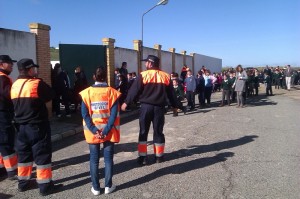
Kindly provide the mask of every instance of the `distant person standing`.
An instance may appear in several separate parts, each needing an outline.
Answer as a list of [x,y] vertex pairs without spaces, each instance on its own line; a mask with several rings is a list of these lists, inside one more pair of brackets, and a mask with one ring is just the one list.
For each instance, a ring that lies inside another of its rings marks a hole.
[[264,80],[266,91],[266,95],[269,96],[273,96],[272,89],[272,81],[269,75],[268,74],[268,73],[263,74],[266,76],[264,76]]
[[[177,100],[177,107],[183,111],[185,115],[186,113],[186,107],[184,107],[181,101],[184,99],[184,95],[182,86],[178,81],[180,80],[176,79],[173,79],[172,81],[174,90]],[[178,110],[176,107],[173,112],[173,116],[175,117],[178,116]]]
[[119,73],[122,75],[127,79],[128,70],[127,69],[127,62],[122,62],[122,65],[120,69],[119,68]]
[[74,81],[74,90],[75,104],[75,108],[74,112],[76,112],[79,104],[81,103],[81,98],[79,94],[81,91],[88,87],[88,84],[85,73],[84,72],[81,68],[80,66],[79,66],[75,68]]
[[281,72],[280,74],[279,70],[276,69],[275,72],[275,74],[273,74],[274,81],[275,85],[275,89],[279,89],[280,87],[280,80],[282,77]]
[[62,70],[61,65],[58,63],[56,63],[54,69],[54,82],[53,87],[55,91],[56,95],[55,100],[54,106],[55,104],[55,109],[56,115],[57,117],[61,117],[60,103],[61,97],[64,104],[67,118],[68,117],[71,117],[69,105],[69,91],[70,87],[69,86],[69,82],[67,74],[63,71]]
[[235,90],[237,94],[237,108],[242,108],[246,107],[244,106],[245,102],[244,103],[243,93],[244,93],[246,89],[245,87],[246,81],[248,78],[246,71],[244,71],[241,65],[238,65],[236,68],[236,79],[234,84],[233,87],[235,87]]
[[257,69],[255,71],[254,78],[254,82],[255,96],[258,96],[258,93],[259,89],[258,89],[260,85],[259,80],[259,73]]
[[185,63],[181,70],[181,71],[180,77],[182,81],[183,83],[186,77],[188,68],[186,64]]
[[205,81],[203,76],[203,72],[200,70],[199,69],[196,79],[196,90],[198,94],[198,99],[200,107],[201,108],[203,108],[205,104],[205,99],[204,95],[205,91]]
[[287,65],[287,67],[284,73],[286,82],[286,87],[288,91],[290,91],[291,85],[291,78],[293,74],[293,72],[290,66],[291,65]]
[[220,106],[224,106],[224,102],[226,98],[227,101],[227,105],[230,106],[230,89],[232,86],[231,82],[227,79],[227,75],[225,74],[223,77],[222,84],[221,82],[222,96],[222,104],[221,102]]
[[120,92],[121,94],[119,101],[121,105],[123,103],[127,95],[128,89],[128,82],[126,78],[125,79],[124,75],[120,74],[119,77],[119,85],[120,86],[116,87],[116,90]]
[[205,85],[204,96],[206,100],[208,108],[209,106],[210,108],[211,96],[213,89],[213,85],[216,80],[216,78],[211,75],[210,74],[210,70],[206,70],[205,73],[204,77]]
[[114,73],[114,88],[115,88],[119,86],[119,75],[120,75],[119,71],[120,69],[119,68],[115,68]]
[[272,89],[273,81],[273,72],[271,68],[267,65],[266,64],[266,68],[264,70],[264,75],[267,74],[268,75],[268,79],[269,77],[271,82],[271,88],[269,85],[268,91],[269,89],[270,93],[273,93]]
[[9,179],[13,179],[17,174],[17,155],[14,148],[15,138],[15,130],[13,126],[12,122],[14,118],[14,111],[13,104],[11,99],[10,92],[12,85],[12,79],[8,76],[13,70],[13,65],[16,60],[12,60],[9,55],[0,55],[0,177],[7,175]]
[[159,69],[159,58],[153,55],[149,55],[144,61],[146,61],[145,64],[147,70],[142,72],[141,73],[134,82],[130,89],[126,99],[122,106],[122,110],[125,111],[128,104],[129,104],[138,96],[141,104],[139,122],[140,129],[138,141],[138,153],[139,155],[138,162],[141,166],[148,164],[147,155],[147,139],[151,123],[153,123],[153,141],[154,151],[156,163],[160,163],[164,160],[165,138],[163,132],[163,128],[165,120],[164,115],[165,112],[164,107],[167,96],[173,108],[177,108],[176,99],[171,80],[169,74]]
[[228,80],[232,86],[230,89],[230,93],[231,103],[235,101],[236,96],[235,87],[233,86],[236,79],[235,74],[235,73],[232,69],[229,73],[229,77]]
[[196,81],[194,76],[193,75],[191,70],[189,69],[188,68],[186,77],[184,81],[184,82],[186,86],[186,96],[188,103],[188,107],[191,109],[189,110],[194,110],[195,108],[195,97],[196,85]]

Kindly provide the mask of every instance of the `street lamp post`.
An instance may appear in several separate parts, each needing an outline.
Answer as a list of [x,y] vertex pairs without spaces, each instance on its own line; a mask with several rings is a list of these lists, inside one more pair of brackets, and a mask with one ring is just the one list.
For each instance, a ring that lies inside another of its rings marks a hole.
[[156,7],[160,5],[166,5],[168,2],[168,0],[160,0],[157,4],[148,10],[144,13],[143,12],[142,19],[142,34],[141,47],[141,51],[140,49],[141,54],[140,56],[142,60],[143,58],[143,27],[144,21],[143,23],[144,17],[145,15]]

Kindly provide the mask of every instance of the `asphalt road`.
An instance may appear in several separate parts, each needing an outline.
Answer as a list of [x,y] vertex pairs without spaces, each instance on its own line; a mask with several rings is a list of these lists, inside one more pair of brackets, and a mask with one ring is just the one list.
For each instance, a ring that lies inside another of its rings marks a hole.
[[[179,117],[172,117],[171,112],[167,112],[164,131],[166,138],[166,162],[158,164],[154,164],[153,147],[151,141],[148,149],[150,161],[150,165],[143,167],[138,167],[136,163],[137,151],[138,121],[135,117],[123,122],[121,129],[121,142],[116,147],[113,183],[117,185],[116,191],[109,195],[104,195],[102,190],[101,198],[201,198],[205,199],[216,198],[257,198],[296,199],[300,198],[300,141],[299,134],[300,90],[294,90],[290,92],[281,90],[273,92],[277,95],[269,97],[261,96],[248,99],[247,108],[237,108],[233,105],[229,107],[219,107],[220,92],[212,95],[215,102],[211,108],[199,109],[186,115],[179,113]],[[95,198],[90,191],[91,185],[89,174],[89,155],[88,146],[85,142],[82,134],[79,134],[53,144],[53,178],[56,183],[61,183],[65,186],[57,193],[45,198]],[[18,183],[4,179],[0,183],[0,198],[35,198],[39,197],[37,189],[27,191],[19,194],[16,189]],[[103,158],[100,159],[101,172],[103,175]],[[148,141],[152,140],[152,130],[150,132]],[[100,182],[103,188],[103,177]]]

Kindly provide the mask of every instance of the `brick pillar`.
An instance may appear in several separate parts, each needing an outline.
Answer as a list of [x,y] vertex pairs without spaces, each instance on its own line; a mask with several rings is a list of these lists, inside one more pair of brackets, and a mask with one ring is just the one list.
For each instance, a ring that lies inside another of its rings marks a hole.
[[161,62],[161,50],[162,46],[158,44],[155,44],[154,47],[155,50],[156,48],[157,52],[157,56],[160,60],[160,64],[159,62],[160,68],[162,67]]
[[142,48],[142,41],[140,40],[133,40],[134,46],[134,50],[138,51],[137,52],[137,59],[138,73],[142,72],[142,61],[141,63],[142,57],[143,56],[142,53],[143,53]]
[[171,55],[172,57],[172,72],[176,72],[176,67],[175,69],[176,64],[175,59],[175,48],[169,48],[169,51],[173,54]]
[[30,32],[36,34],[36,43],[37,63],[39,66],[39,77],[43,79],[46,83],[50,85],[51,83],[51,70],[50,63],[51,65],[50,54],[50,32],[51,28],[50,26],[38,23],[31,23],[30,25],[29,23]]
[[115,39],[109,38],[104,38],[102,39],[103,45],[106,45],[106,49],[107,65],[107,81],[108,85],[114,87],[114,76],[115,64],[114,47]]
[[[181,53],[183,56],[183,65],[186,64],[186,51],[181,51]],[[188,67],[189,67],[189,66],[188,65]]]
[[195,54],[197,53],[190,53],[190,56],[192,56],[192,67],[191,65],[194,76],[196,74],[197,74],[198,71],[195,71]]
[[[30,32],[35,34],[36,36],[36,55],[37,59],[36,61],[39,66],[38,73],[39,73],[39,77],[43,79],[47,84],[51,85],[51,73],[50,46],[50,33],[51,27],[48,25],[37,23],[31,23],[29,24]],[[53,116],[52,115],[52,103],[49,101],[46,105],[48,109],[49,117]]]

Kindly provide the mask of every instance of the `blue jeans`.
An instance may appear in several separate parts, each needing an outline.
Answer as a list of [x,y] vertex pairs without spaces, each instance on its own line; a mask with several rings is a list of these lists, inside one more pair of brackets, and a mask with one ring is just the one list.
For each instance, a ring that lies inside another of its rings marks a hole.
[[[93,189],[100,192],[99,173],[99,169],[100,149],[100,144],[89,144],[90,156],[90,171]],[[108,141],[103,143],[103,153],[105,165],[105,187],[110,187],[112,186],[113,166],[114,144],[114,143]]]

